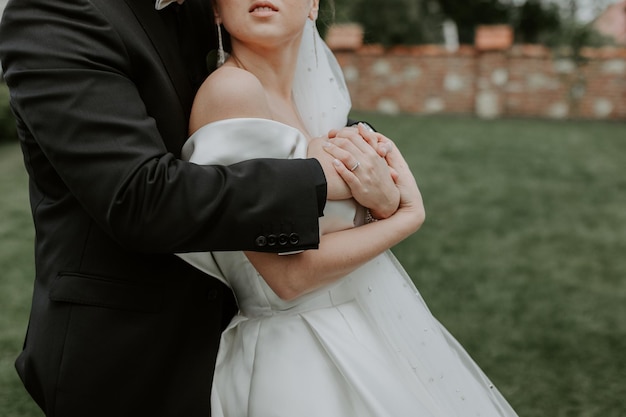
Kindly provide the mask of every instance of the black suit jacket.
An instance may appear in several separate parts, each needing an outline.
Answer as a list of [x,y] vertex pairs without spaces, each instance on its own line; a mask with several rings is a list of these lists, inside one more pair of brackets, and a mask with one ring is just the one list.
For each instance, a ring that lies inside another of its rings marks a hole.
[[[215,250],[256,250],[278,251],[317,248],[319,201],[325,199],[325,181],[317,161],[251,161],[228,167],[201,167],[177,159],[187,135],[187,123],[194,93],[206,74],[205,57],[213,41],[215,29],[209,0],[193,0],[155,12],[153,0],[12,0],[6,8],[0,30],[0,59],[10,91],[30,184],[31,205],[36,231],[36,276],[31,315],[24,348],[16,367],[28,391],[48,416],[186,416],[208,417],[211,379],[220,331],[236,309],[231,293],[214,279],[201,274],[170,253]],[[287,247],[270,246],[271,235],[289,235]],[[177,35],[188,48],[182,54],[177,43]],[[177,33],[175,20],[183,22]]]

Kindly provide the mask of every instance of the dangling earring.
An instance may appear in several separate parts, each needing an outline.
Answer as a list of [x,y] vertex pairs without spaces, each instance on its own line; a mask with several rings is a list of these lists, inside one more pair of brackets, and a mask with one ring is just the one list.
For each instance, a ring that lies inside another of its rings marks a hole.
[[318,17],[318,13],[319,11],[317,6],[314,1],[313,6],[310,11],[308,17],[310,19],[312,28],[314,50],[316,63],[316,68],[320,67],[319,66],[318,60],[317,41],[317,32],[316,21]]
[[217,22],[216,20],[218,39],[217,64],[218,68],[224,64],[226,59],[226,55],[224,49],[222,36],[221,25],[218,20]]

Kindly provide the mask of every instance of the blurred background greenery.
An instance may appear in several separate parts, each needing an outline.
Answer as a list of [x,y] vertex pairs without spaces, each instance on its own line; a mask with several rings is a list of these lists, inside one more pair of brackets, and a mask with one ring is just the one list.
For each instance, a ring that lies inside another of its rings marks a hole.
[[358,22],[364,27],[366,43],[379,43],[384,45],[429,44],[443,43],[442,23],[447,20],[453,21],[457,28],[460,44],[472,44],[474,40],[474,29],[479,25],[507,24],[513,26],[516,43],[537,43],[555,47],[571,47],[576,49],[586,45],[593,46],[612,44],[613,40],[598,33],[590,22],[607,7],[618,0],[333,0],[322,0],[320,17],[327,25],[336,22]]
[[9,92],[5,83],[0,81],[0,143],[8,141],[15,141],[17,138],[15,123],[9,104]]

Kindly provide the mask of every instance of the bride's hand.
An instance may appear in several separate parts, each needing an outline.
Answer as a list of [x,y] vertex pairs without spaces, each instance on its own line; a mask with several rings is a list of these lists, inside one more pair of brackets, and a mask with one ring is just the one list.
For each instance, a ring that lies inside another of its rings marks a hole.
[[343,136],[343,135],[347,128],[349,133],[352,130],[356,129],[364,140],[369,143],[372,148],[374,148],[379,155],[384,158],[388,152],[392,149],[393,145],[392,141],[383,135],[375,131],[370,127],[362,123],[358,123],[357,125],[354,125],[340,129],[331,130],[328,135],[330,139],[339,136]]
[[425,220],[426,215],[422,197],[415,179],[406,161],[395,145],[387,154],[386,159],[390,167],[396,174],[395,181],[400,194],[400,202],[398,210],[393,217],[398,216],[402,216],[402,222],[408,222],[407,226],[412,226],[416,232],[421,226]]
[[391,141],[380,134],[367,129],[364,125],[360,124],[357,128],[350,127],[329,133],[329,143],[325,146],[325,150],[336,158],[335,167],[337,171],[350,188],[353,196],[362,206],[367,207],[375,218],[382,219],[389,217],[397,210],[400,199],[400,193],[394,182],[394,174],[381,154],[386,154],[392,146]]

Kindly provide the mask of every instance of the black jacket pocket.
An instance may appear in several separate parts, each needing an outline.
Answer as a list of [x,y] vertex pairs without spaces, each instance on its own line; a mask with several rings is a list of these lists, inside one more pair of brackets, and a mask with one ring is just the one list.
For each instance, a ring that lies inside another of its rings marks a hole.
[[127,282],[100,277],[68,273],[58,275],[51,287],[49,297],[53,301],[64,302],[102,307],[114,309],[127,310],[150,313],[158,312],[161,308],[163,303],[163,295],[160,288],[135,284]]

